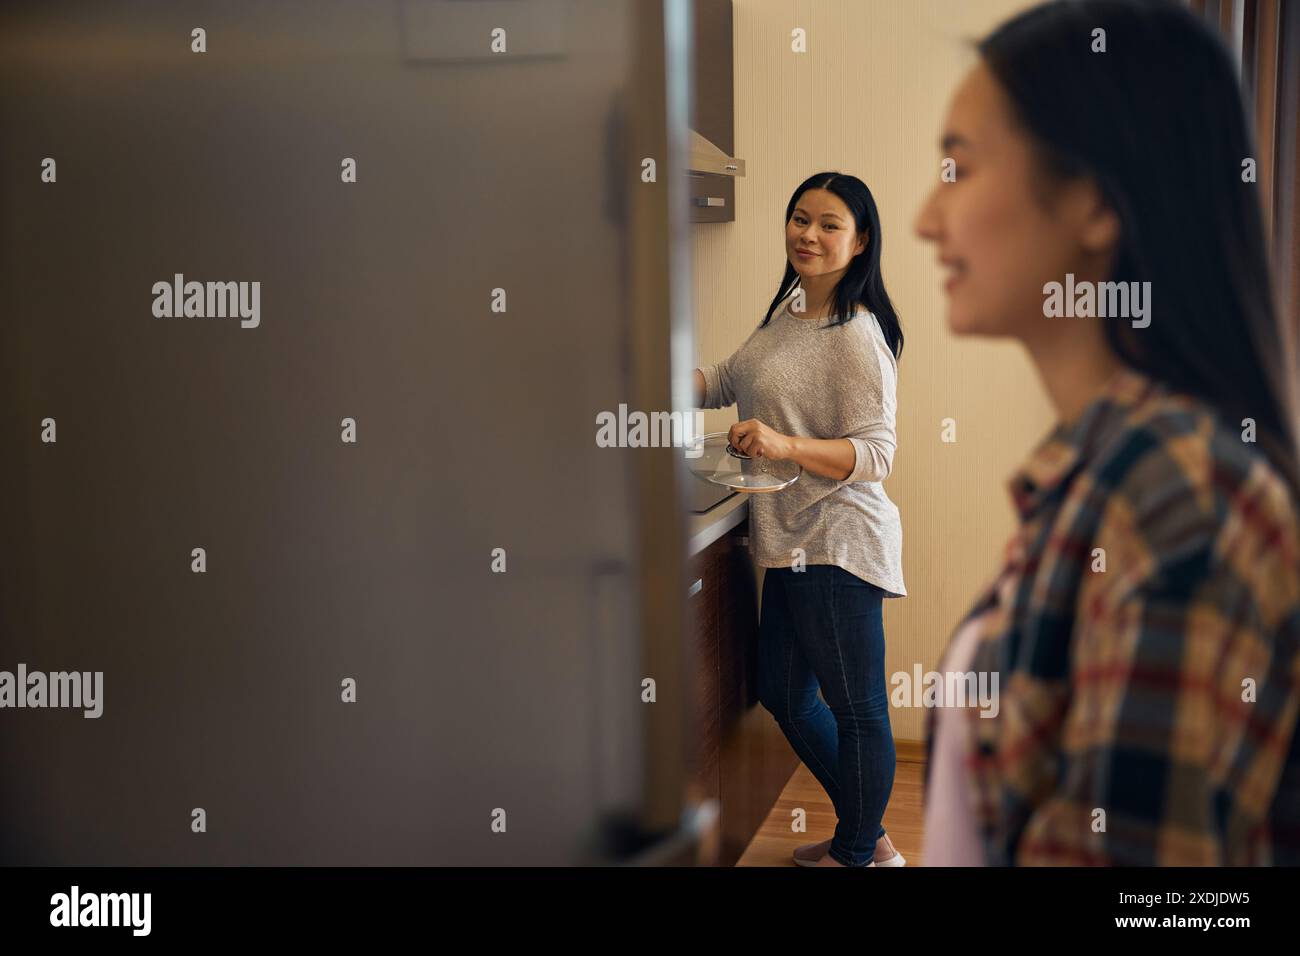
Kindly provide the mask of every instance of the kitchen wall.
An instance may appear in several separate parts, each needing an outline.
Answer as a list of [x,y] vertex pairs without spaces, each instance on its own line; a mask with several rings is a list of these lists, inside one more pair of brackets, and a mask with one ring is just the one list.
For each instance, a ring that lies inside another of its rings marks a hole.
[[[747,175],[736,183],[736,222],[692,226],[698,365],[720,361],[732,353],[764,315],[783,271],[783,213],[791,191],[808,175],[823,170],[840,170],[861,177],[875,194],[884,230],[883,268],[887,287],[901,316],[906,342],[900,369],[897,455],[886,489],[902,513],[907,599],[886,601],[887,673],[935,667],[955,625],[1000,561],[1004,543],[1015,526],[1004,480],[1051,425],[1050,409],[1030,363],[1015,345],[958,339],[947,332],[941,277],[933,247],[916,239],[911,227],[920,204],[940,173],[938,139],[950,94],[976,58],[970,43],[1005,17],[1032,4],[1017,0],[913,0],[904,4],[855,0],[735,0],[736,154],[747,162]],[[924,712],[909,707],[891,710],[896,738],[921,740]],[[721,430],[737,419],[735,408],[704,413],[707,430]],[[791,31],[799,26],[807,32],[807,53],[791,52]],[[956,443],[940,440],[945,418],[956,419]]]

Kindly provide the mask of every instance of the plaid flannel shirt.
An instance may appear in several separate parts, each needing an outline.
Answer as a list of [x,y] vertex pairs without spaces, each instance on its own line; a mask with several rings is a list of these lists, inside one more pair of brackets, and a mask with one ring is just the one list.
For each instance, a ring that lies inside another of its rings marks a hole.
[[[961,624],[978,618],[979,638],[971,670],[998,674],[999,712],[990,719],[973,707],[960,712],[970,799],[988,865],[1300,865],[1300,601],[1300,538],[1296,506],[1282,479],[1259,451],[1205,405],[1125,367],[1078,419],[1053,431],[1008,483],[1021,526],[1007,546],[1006,565]],[[927,753],[932,749],[934,713],[926,711]]]

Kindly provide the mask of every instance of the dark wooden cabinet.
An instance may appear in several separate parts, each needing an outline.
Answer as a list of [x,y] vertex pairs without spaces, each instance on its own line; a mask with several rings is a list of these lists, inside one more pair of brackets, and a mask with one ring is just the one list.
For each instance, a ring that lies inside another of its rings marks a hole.
[[[735,153],[734,119],[733,40],[733,19],[732,0],[695,0],[692,6],[694,42],[690,127],[729,157]],[[694,222],[729,222],[735,220],[735,176],[692,170],[689,174],[690,220]]]
[[758,830],[797,766],[797,759],[771,715],[757,701],[758,608],[755,580],[747,545],[747,523],[742,523],[692,559],[691,622],[694,730],[694,785],[699,794],[720,800],[720,828],[719,865],[734,865]]
[[716,564],[716,551],[712,549],[695,557],[692,569],[694,580],[690,587],[689,605],[691,612],[691,651],[693,687],[693,753],[695,762],[692,768],[700,799],[720,799],[720,783],[718,759],[720,734],[719,675],[719,594],[720,576]]

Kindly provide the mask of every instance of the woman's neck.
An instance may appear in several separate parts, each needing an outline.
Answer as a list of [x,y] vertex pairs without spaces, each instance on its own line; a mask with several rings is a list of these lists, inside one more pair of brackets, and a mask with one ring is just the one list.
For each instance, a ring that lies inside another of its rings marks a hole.
[[839,272],[809,277],[800,277],[799,284],[805,295],[805,311],[799,318],[815,320],[827,317],[834,308],[833,296],[836,286],[844,274],[844,270]]
[[1085,320],[1066,334],[1047,335],[1023,342],[1037,369],[1040,378],[1061,423],[1069,423],[1077,419],[1103,389],[1111,378],[1122,366],[1106,342],[1101,323],[1104,319]]

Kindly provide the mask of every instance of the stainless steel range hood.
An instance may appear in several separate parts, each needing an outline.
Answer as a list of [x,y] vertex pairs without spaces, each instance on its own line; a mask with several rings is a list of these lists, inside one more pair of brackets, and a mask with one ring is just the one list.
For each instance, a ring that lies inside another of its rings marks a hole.
[[705,173],[741,177],[745,175],[745,161],[728,155],[711,141],[693,129],[689,131],[689,147],[688,168],[691,173]]

